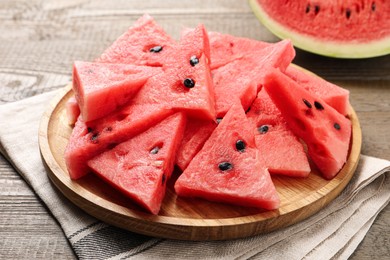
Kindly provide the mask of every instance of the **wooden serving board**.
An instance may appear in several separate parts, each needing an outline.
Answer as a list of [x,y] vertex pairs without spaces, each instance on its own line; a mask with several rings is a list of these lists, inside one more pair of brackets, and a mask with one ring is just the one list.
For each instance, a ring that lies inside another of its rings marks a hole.
[[355,112],[351,106],[351,118],[353,127],[351,147],[348,160],[339,174],[330,181],[323,179],[317,172],[313,171],[308,178],[293,178],[282,176],[276,176],[272,177],[281,200],[281,204],[279,210],[267,211],[259,209],[234,206],[197,199],[179,198],[174,192],[173,186],[175,178],[169,179],[167,192],[160,212],[157,216],[146,213],[129,199],[124,197],[93,174],[88,175],[76,181],[70,180],[66,167],[63,154],[72,129],[67,123],[65,105],[68,100],[73,95],[70,84],[53,100],[42,118],[39,131],[39,143],[42,157],[47,169],[48,176],[60,191],[72,202],[91,215],[107,223],[135,232],[157,237],[187,240],[221,240],[245,237],[267,232],[282,228],[300,221],[312,215],[324,207],[338,195],[350,181],[358,164],[362,142],[360,125]]

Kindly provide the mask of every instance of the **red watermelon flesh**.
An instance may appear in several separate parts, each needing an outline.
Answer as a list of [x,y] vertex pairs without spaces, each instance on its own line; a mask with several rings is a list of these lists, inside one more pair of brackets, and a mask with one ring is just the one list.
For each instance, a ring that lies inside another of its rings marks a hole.
[[67,102],[65,106],[68,123],[70,125],[74,125],[76,122],[80,114],[80,110],[77,102],[75,98],[76,97],[71,97]]
[[276,70],[267,76],[265,85],[264,86],[273,101],[280,111],[287,122],[290,129],[307,144],[309,156],[321,172],[324,178],[331,179],[340,171],[347,159],[351,134],[351,121],[339,113],[320,98],[302,88],[293,80],[281,72]]
[[225,65],[231,62],[236,59],[241,58],[243,55],[258,51],[273,44],[265,42],[242,37],[237,37],[232,35],[219,33],[220,32],[209,32],[210,49],[210,53],[211,63],[210,68],[213,70]]
[[304,149],[303,145],[294,133],[287,127],[286,122],[278,109],[270,98],[266,91],[264,89],[259,92],[258,96],[253,103],[247,116],[255,129],[255,142],[259,152],[259,157],[264,163],[271,174],[276,174],[287,175],[293,177],[307,177],[311,171],[307,156]]
[[177,153],[176,162],[177,166],[183,171],[188,165],[195,155],[200,151],[203,146],[205,142],[209,137],[217,125],[215,121],[207,120],[201,120],[189,118],[187,122],[186,128],[184,134],[184,135]]
[[[135,104],[161,104],[178,111],[185,111],[189,116],[207,120],[214,120],[215,116],[213,83],[211,78],[207,54],[208,45],[207,33],[202,25],[186,34],[185,40],[181,41],[170,61],[166,60],[170,66],[164,68],[164,73],[150,78],[143,88],[139,91],[134,99]],[[193,55],[196,59],[196,64],[192,65],[190,60]],[[177,57],[178,61],[175,63],[172,61]]]
[[145,208],[153,214],[158,214],[165,194],[167,180],[171,175],[173,169],[175,154],[184,132],[186,117],[181,113],[176,113],[154,126],[134,137],[126,141],[88,161],[88,165],[93,171],[107,182]]
[[132,105],[130,104],[116,111],[105,117],[85,123],[80,116],[74,127],[65,150],[65,160],[69,174],[72,179],[77,179],[82,177],[88,173],[87,161],[104,151],[111,148],[154,125],[169,115],[174,113],[165,107],[157,104],[153,105]]
[[163,66],[165,59],[170,55],[168,51],[176,45],[176,43],[155,21],[151,16],[146,14],[137,20],[133,26],[129,28],[127,32],[122,35],[109,47],[102,54],[96,61],[98,62],[111,63],[123,63],[153,66]]
[[269,174],[265,167],[261,164],[257,157],[257,150],[254,141],[253,131],[242,107],[239,103],[234,104],[199,152],[194,158],[175,183],[175,190],[179,196],[197,197],[212,201],[269,209],[276,209],[279,205],[279,198]]
[[249,108],[261,87],[270,68],[279,68],[283,70],[290,64],[295,55],[295,51],[290,41],[285,40],[247,55],[224,66],[212,71],[214,84],[216,113],[218,118],[222,118],[236,100],[238,98],[241,102],[245,110]]
[[349,110],[350,105],[349,102],[349,91],[327,81],[319,77],[308,72],[293,66],[289,66],[284,73],[296,81],[300,86],[304,88],[311,93],[313,93],[322,98],[327,104],[331,106],[335,109],[340,113],[344,115],[348,115],[350,111]]
[[161,74],[161,69],[145,66],[139,66],[128,64],[118,64],[100,63],[76,61],[73,67],[73,88],[77,102],[78,102],[82,117],[85,122],[91,121],[105,116],[130,101],[130,100],[146,82],[148,78],[156,74]]

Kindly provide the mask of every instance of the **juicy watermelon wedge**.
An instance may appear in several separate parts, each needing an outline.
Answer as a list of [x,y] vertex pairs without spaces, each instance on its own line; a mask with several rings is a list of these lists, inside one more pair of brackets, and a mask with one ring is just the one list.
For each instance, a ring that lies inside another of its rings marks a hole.
[[126,141],[88,161],[88,166],[99,176],[149,211],[153,214],[157,214],[160,210],[161,204],[165,194],[167,180],[171,175],[173,169],[175,154],[183,134],[186,120],[185,116],[181,113],[177,113],[167,118],[161,122],[142,133]]
[[311,171],[308,159],[305,151],[303,145],[293,132],[287,127],[286,122],[282,117],[280,112],[264,89],[262,89],[253,103],[247,116],[253,126],[255,134],[255,142],[259,152],[259,157],[264,163],[271,174],[276,174],[287,175],[293,177],[307,177]]
[[179,196],[199,197],[208,200],[246,206],[258,207],[271,210],[279,207],[279,198],[275,188],[268,172],[257,158],[257,150],[254,141],[253,131],[241,105],[237,102],[229,111],[211,135],[202,148],[177,180],[174,187]]
[[122,35],[109,47],[104,51],[100,58],[96,60],[97,62],[112,63],[124,63],[140,65],[157,66],[162,66],[166,58],[170,55],[168,51],[176,45],[176,43],[155,21],[151,16],[146,14],[137,20],[133,26],[129,28],[127,32]]
[[304,88],[311,93],[321,97],[327,104],[331,106],[335,109],[340,113],[347,116],[350,112],[349,107],[350,107],[349,98],[349,91],[327,81],[319,77],[301,69],[293,66],[289,66],[284,73],[296,81],[300,86]]
[[295,51],[290,41],[284,40],[244,56],[239,59],[233,61],[224,66],[212,71],[214,84],[216,111],[218,118],[222,118],[226,113],[234,102],[239,98],[245,110],[247,110],[255,98],[263,83],[266,75],[271,68],[280,68],[283,72],[291,62],[295,55]]
[[232,35],[219,33],[220,32],[209,32],[210,50],[210,55],[211,61],[210,68],[213,70],[225,65],[235,60],[240,58],[245,55],[252,53],[257,52],[273,44],[265,42],[241,37],[236,37]]
[[351,121],[339,113],[320,98],[302,88],[293,80],[278,70],[274,70],[271,74],[268,75],[264,86],[271,98],[282,114],[291,130],[307,144],[309,156],[321,172],[324,178],[331,179],[336,176],[347,160],[351,135]]
[[146,82],[151,76],[162,73],[161,69],[145,66],[138,66],[127,64],[119,64],[99,63],[76,61],[73,67],[73,89],[75,93],[75,97],[80,109],[83,121],[88,122],[105,116],[130,101],[130,100]]
[[[207,120],[214,120],[215,116],[213,83],[211,78],[209,66],[207,33],[203,25],[200,25],[186,34],[185,38],[171,54],[171,58],[167,60],[168,67],[163,67],[164,73],[150,78],[143,88],[139,91],[134,99],[134,104],[160,104],[178,111],[186,112],[189,116]],[[177,57],[178,61],[174,62]]]
[[218,124],[214,121],[208,120],[204,120],[190,119],[187,123],[183,138],[177,153],[176,162],[177,166],[183,171],[188,165],[195,155],[200,151],[204,144]]
[[80,110],[77,102],[75,98],[76,97],[71,97],[66,103],[65,108],[68,121],[69,126],[70,125],[74,125],[76,122],[80,114]]
[[87,161],[106,150],[110,149],[120,143],[147,129],[174,112],[163,106],[156,104],[154,105],[128,105],[112,113],[108,116],[92,121],[85,123],[80,116],[74,127],[65,151],[65,160],[69,174],[72,179],[77,179],[83,177],[90,171],[87,165]]

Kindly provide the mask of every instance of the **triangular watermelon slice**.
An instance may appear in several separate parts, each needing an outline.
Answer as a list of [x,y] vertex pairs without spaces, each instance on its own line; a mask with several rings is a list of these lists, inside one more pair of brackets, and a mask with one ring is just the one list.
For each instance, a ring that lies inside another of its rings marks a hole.
[[340,113],[344,115],[348,115],[350,113],[349,92],[347,89],[342,88],[323,79],[318,76],[297,67],[289,65],[285,71],[285,74],[296,81],[299,85],[311,93],[321,97],[327,104],[331,106],[335,109]]
[[145,14],[145,15],[138,19],[133,26],[129,28],[127,32],[122,35],[109,47],[104,51],[100,58],[96,60],[97,62],[112,63],[123,63],[153,66],[162,66],[166,58],[170,55],[169,51],[176,43],[155,21],[150,15]]
[[177,153],[176,159],[176,163],[179,168],[183,171],[188,165],[195,155],[200,151],[204,144],[216,127],[217,123],[211,120],[204,120],[190,119],[187,123],[183,138]]
[[269,43],[241,37],[237,37],[232,35],[219,33],[220,32],[209,32],[210,50],[210,56],[211,62],[210,66],[211,70],[213,70],[225,65],[247,54],[252,53],[259,51],[264,48],[273,45]]
[[161,69],[147,66],[139,66],[128,64],[114,64],[77,61],[73,65],[73,88],[77,102],[79,106],[82,117],[85,122],[91,121],[105,116],[128,102],[138,91],[152,75],[163,73]]
[[265,88],[275,104],[281,112],[287,122],[290,129],[307,144],[309,156],[316,165],[326,179],[332,179],[340,171],[347,159],[351,135],[351,121],[330,106],[320,98],[310,93],[301,87],[293,80],[278,70],[274,70],[266,79]]
[[77,179],[82,177],[88,173],[87,161],[104,151],[111,148],[156,124],[174,112],[163,106],[157,104],[151,105],[132,105],[130,104],[116,111],[105,117],[85,123],[80,116],[74,127],[65,150],[65,160],[69,174],[72,179]]
[[254,141],[253,130],[249,122],[241,105],[238,101],[232,107],[211,135],[197,155],[194,158],[175,183],[175,190],[179,196],[197,197],[212,201],[222,202],[239,205],[257,207],[271,210],[279,207],[279,198],[273,183],[267,170],[260,162],[257,157],[257,150]]
[[259,152],[259,158],[261,158],[271,174],[276,174],[287,175],[293,177],[307,177],[311,171],[307,156],[304,150],[303,144],[300,141],[287,126],[285,121],[280,112],[270,98],[265,89],[262,89],[253,103],[247,115],[255,130],[255,142]]
[[215,120],[214,95],[213,85],[208,64],[209,49],[207,33],[203,25],[200,25],[193,30],[189,31],[167,61],[168,66],[164,67],[164,74],[160,74],[150,78],[143,88],[139,91],[134,99],[134,104],[161,104],[178,111],[184,111],[190,116],[202,119]]
[[145,208],[153,214],[158,214],[165,194],[167,180],[171,175],[173,169],[175,154],[184,132],[186,117],[181,113],[176,113],[140,134],[126,141],[88,161],[88,165],[93,171],[107,182]]
[[290,41],[285,40],[259,50],[250,54],[247,54],[242,57],[212,71],[214,86],[217,118],[222,118],[226,113],[238,97],[246,111],[252,103],[261,87],[270,68],[279,68],[283,70],[290,64],[295,55],[295,52]]

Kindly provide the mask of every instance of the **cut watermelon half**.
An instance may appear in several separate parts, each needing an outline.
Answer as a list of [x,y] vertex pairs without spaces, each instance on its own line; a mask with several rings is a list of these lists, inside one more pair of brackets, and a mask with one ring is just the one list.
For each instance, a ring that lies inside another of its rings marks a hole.
[[159,212],[165,193],[167,180],[171,175],[173,169],[175,154],[182,138],[185,126],[186,118],[182,113],[178,113],[169,117],[142,133],[126,141],[88,161],[88,165],[93,171],[107,182],[145,208],[154,215]]
[[115,64],[75,61],[73,68],[73,88],[77,102],[78,103],[83,121],[88,122],[105,116],[122,106],[131,100],[138,91],[152,75],[163,73],[161,69],[147,66],[139,66],[128,64]]
[[307,144],[309,156],[321,172],[325,179],[331,179],[336,176],[343,166],[347,159],[352,130],[350,120],[327,104],[320,98],[302,88],[293,80],[278,70],[274,70],[271,74],[268,75],[264,86],[271,98],[282,114],[290,129]]
[[112,113],[108,116],[92,121],[85,123],[80,116],[74,127],[65,150],[65,160],[69,174],[71,179],[77,179],[83,177],[90,171],[87,165],[88,160],[130,138],[156,124],[174,112],[163,106],[156,104],[154,105],[128,105]]
[[169,50],[173,48],[176,44],[176,43],[155,21],[150,15],[145,14],[145,15],[138,19],[133,26],[129,28],[127,32],[122,35],[109,47],[102,54],[96,61],[98,62],[111,63],[122,63],[153,66],[162,66],[167,57],[169,57]]
[[390,53],[390,5],[388,1],[355,0],[339,1],[321,1],[299,0],[292,1],[278,0],[249,0],[250,6],[259,20],[273,33],[277,36],[283,39],[291,39],[294,45],[304,50],[322,55],[343,58],[364,58],[385,55]]
[[269,174],[265,167],[260,162],[257,158],[257,150],[254,141],[253,131],[242,107],[239,103],[234,104],[199,152],[180,176],[176,182],[174,188],[179,196],[194,197],[202,198],[207,200],[254,207],[258,207],[271,210],[279,207],[279,198]]
[[268,95],[265,89],[262,89],[253,103],[247,116],[253,126],[255,134],[255,140],[256,146],[259,151],[259,157],[264,163],[271,174],[276,174],[287,175],[293,177],[307,177],[311,171],[308,159],[303,145],[297,137],[288,127],[280,112]]

